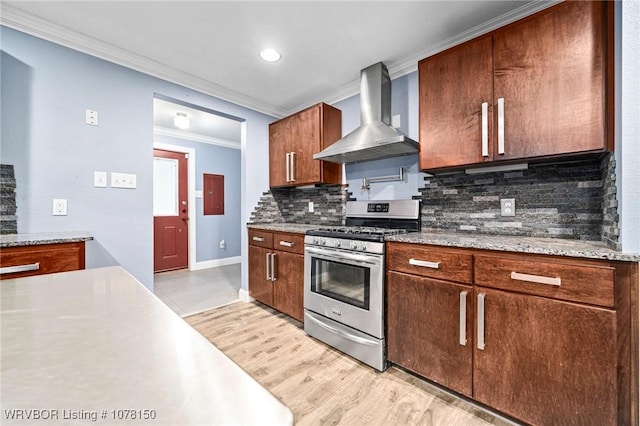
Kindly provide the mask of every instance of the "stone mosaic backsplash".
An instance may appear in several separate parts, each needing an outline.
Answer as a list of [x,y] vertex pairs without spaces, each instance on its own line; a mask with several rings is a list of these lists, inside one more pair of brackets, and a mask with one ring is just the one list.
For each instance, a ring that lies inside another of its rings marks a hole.
[[[612,156],[608,156],[601,161],[595,161],[555,164],[530,164],[528,169],[519,171],[495,172],[474,175],[460,174],[425,177],[425,187],[420,189],[422,202],[422,229],[502,235],[545,237],[604,241],[614,247],[618,241],[616,192],[615,185],[615,166]],[[515,198],[516,216],[500,216],[500,201],[504,198]]]
[[[294,188],[273,188],[269,191],[264,193],[251,215],[250,222],[255,223],[273,223],[286,222],[303,224],[326,225],[344,225],[346,200],[351,200],[351,193],[346,190],[346,186],[338,185],[324,185],[314,187]],[[314,211],[309,213],[309,202],[314,202]]]
[[0,164],[0,234],[17,234],[17,222],[16,213],[17,209],[15,191],[16,185],[13,165]]

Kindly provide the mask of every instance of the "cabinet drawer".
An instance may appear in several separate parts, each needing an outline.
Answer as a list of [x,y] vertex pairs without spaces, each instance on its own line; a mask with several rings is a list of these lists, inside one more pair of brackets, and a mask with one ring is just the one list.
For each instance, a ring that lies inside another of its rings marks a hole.
[[304,254],[304,235],[300,234],[295,234],[273,233],[273,249],[280,250],[300,254]]
[[0,265],[2,272],[0,275],[0,279],[6,279],[60,272],[70,271],[84,269],[85,265],[85,257],[84,242],[71,243],[51,244],[31,246],[3,248],[0,252]]
[[614,277],[615,269],[607,266],[597,266],[547,262],[542,259],[499,257],[478,255],[474,256],[475,284],[483,286],[497,288],[570,301],[585,303],[610,307],[614,307]]
[[272,232],[249,229],[248,236],[249,241],[249,245],[252,245],[267,248],[272,248],[273,244],[273,236]]
[[400,243],[387,243],[387,255],[388,269],[426,277],[436,278],[465,283],[472,283],[472,257],[470,254],[444,249],[439,247],[414,244]]

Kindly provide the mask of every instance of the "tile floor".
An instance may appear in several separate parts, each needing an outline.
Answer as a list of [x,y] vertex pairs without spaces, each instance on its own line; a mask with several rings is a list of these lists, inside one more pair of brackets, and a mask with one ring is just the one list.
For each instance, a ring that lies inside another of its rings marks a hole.
[[158,273],[154,275],[154,294],[180,316],[186,316],[230,303],[238,300],[238,292],[240,288],[240,263],[196,271],[181,270]]

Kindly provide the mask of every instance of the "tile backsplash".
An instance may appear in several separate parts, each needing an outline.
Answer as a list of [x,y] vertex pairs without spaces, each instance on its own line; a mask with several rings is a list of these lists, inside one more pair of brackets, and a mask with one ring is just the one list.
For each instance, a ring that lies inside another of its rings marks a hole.
[[[513,235],[605,241],[610,247],[615,248],[618,240],[618,224],[615,182],[615,166],[613,156],[608,155],[603,160],[556,164],[530,164],[526,170],[469,175],[461,173],[457,174],[425,177],[425,186],[420,189],[422,202],[422,230],[444,230],[458,232],[472,232],[497,235]],[[515,199],[516,215],[511,216],[500,216],[500,199]]]
[[15,192],[16,184],[14,174],[14,169],[13,165],[0,164],[0,234],[13,234],[17,233],[17,224],[16,213],[17,209],[16,204],[16,196]]
[[[609,154],[599,160],[549,164],[530,164],[528,169],[516,171],[496,172],[471,175],[460,173],[425,177],[423,186],[416,197],[422,200],[422,230],[558,238],[602,241],[614,249],[619,249],[619,237],[615,174],[615,159]],[[299,188],[277,188],[265,192],[251,216],[251,222],[258,223],[284,222],[326,225],[344,225],[345,203],[353,198],[346,185],[324,185],[315,187]],[[515,198],[516,216],[500,216],[500,199]],[[314,212],[310,213],[307,206],[311,200],[314,204]]]

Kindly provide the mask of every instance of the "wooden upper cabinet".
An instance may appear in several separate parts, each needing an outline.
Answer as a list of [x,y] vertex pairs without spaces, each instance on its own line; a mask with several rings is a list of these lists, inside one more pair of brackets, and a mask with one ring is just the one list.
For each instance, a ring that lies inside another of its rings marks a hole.
[[329,183],[338,184],[342,183],[341,164],[332,163],[313,159],[313,155],[323,150],[341,137],[341,111],[326,104],[321,103],[278,121],[270,125],[270,186],[274,187],[307,185],[321,183]]
[[422,169],[437,169],[445,167],[479,163],[490,160],[488,155],[482,156],[482,108],[486,104],[487,153],[492,147],[492,122],[489,118],[492,112],[493,63],[491,35],[473,40],[458,47],[421,61],[419,67],[420,165]]
[[285,118],[273,123],[269,127],[269,172],[270,186],[280,186],[287,185],[287,171],[289,166],[285,163],[288,161],[288,154],[291,150],[291,118]]
[[[419,62],[420,107],[420,166],[422,170],[454,169],[486,163],[530,161],[585,154],[603,153],[613,148],[612,133],[609,127],[613,114],[609,105],[612,99],[612,2],[594,2],[567,1],[486,35],[423,60]],[[486,102],[485,124],[481,105]]]
[[604,20],[604,4],[592,1],[578,2],[571,1],[561,4],[551,12],[494,33],[493,40],[494,64],[494,100],[504,99],[504,154],[498,153],[500,159],[515,159],[604,150],[606,146],[605,129],[605,93]]

